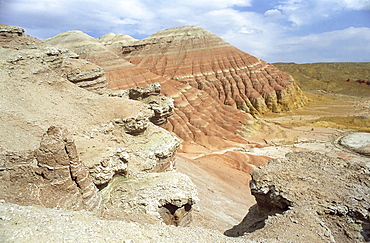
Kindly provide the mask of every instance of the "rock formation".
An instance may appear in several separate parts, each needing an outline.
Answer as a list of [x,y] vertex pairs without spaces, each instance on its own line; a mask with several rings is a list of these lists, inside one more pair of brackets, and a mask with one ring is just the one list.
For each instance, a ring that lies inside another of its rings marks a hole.
[[[99,66],[82,58],[77,54],[65,48],[52,47],[25,35],[22,28],[6,27],[0,36],[0,77],[1,103],[0,130],[2,135],[0,139],[0,176],[3,182],[0,187],[1,199],[5,201],[28,205],[36,205],[77,210],[84,209],[101,213],[103,217],[108,215],[102,209],[100,189],[102,189],[115,179],[128,177],[132,180],[141,174],[174,171],[174,155],[181,141],[168,131],[153,124],[150,120],[164,122],[173,108],[172,100],[156,93],[154,98],[150,92],[143,100],[148,99],[147,104],[106,90],[106,71]],[[164,220],[151,220],[143,214],[135,221],[157,223]],[[172,177],[184,181],[181,173],[174,173]],[[180,215],[185,206],[180,204],[176,215]],[[125,212],[116,213],[116,218],[123,219]],[[172,198],[168,192],[166,199],[176,199],[176,188]],[[181,215],[190,217],[190,210],[185,210]],[[64,128],[68,128],[72,135],[68,134]],[[157,84],[149,86],[157,89]]]
[[24,30],[22,28],[13,26],[0,26],[0,44],[9,51],[15,49],[18,51],[6,61],[14,66],[13,68],[21,67],[28,64],[37,63],[32,70],[34,74],[43,72],[49,68],[53,69],[68,80],[88,90],[100,92],[106,88],[107,84],[104,75],[104,70],[96,65],[88,62],[85,60],[78,60],[79,56],[75,53],[71,52],[67,49],[63,49],[47,46],[43,46],[41,42],[24,34]]
[[163,221],[167,224],[179,226],[187,226],[191,221],[191,211],[193,206],[198,200],[196,187],[187,176],[178,172],[172,171],[161,173],[142,173],[132,178],[117,177],[106,187],[101,192],[106,206],[110,215],[117,215],[122,211],[132,215],[143,214],[150,215],[147,217],[152,217],[154,221]]
[[92,91],[99,91],[104,90],[107,86],[105,75],[104,77],[105,72],[102,68],[94,64],[88,62],[84,60],[68,60],[63,62],[63,71],[66,76],[68,80],[80,87]]
[[66,130],[51,126],[44,135],[38,149],[34,152],[30,151],[18,152],[8,152],[4,151],[1,155],[1,198],[9,202],[28,205],[34,204],[52,208],[61,208],[77,210],[85,209],[99,211],[101,208],[101,197],[90,176],[89,172],[79,158],[74,142]]
[[[268,165],[260,167],[252,172],[251,190],[257,201],[257,205],[251,208],[241,224],[226,232],[227,235],[242,235],[247,233],[246,238],[255,240],[273,232],[281,232],[276,236],[279,241],[310,242],[361,242],[370,240],[370,215],[369,211],[370,203],[370,168],[368,163],[349,161],[338,158],[333,158],[317,152],[298,152],[287,154],[286,158],[272,160]],[[297,232],[305,232],[304,236]],[[290,231],[294,228],[295,232]]]
[[340,138],[339,141],[339,145],[340,145],[354,152],[361,154],[361,155],[370,156],[370,133],[352,133],[347,135]]
[[145,87],[136,87],[128,89],[128,98],[136,100],[140,100],[147,104],[150,109],[154,111],[154,116],[150,118],[151,122],[157,125],[161,125],[167,123],[167,118],[173,115],[174,105],[173,99],[165,96],[159,96],[161,89],[161,85],[158,83],[154,83]]

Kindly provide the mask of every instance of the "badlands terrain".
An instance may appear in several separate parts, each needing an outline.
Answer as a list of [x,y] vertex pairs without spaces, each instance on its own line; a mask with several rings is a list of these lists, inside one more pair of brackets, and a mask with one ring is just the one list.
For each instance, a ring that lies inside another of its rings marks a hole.
[[126,35],[111,33],[96,39],[80,31],[68,31],[46,40],[39,40],[26,35],[21,27],[0,25],[0,110],[0,242],[363,242],[370,241],[370,106],[369,63],[344,63],[308,64],[278,63],[273,65],[239,50],[212,33],[196,26],[186,26],[160,31],[140,41]]

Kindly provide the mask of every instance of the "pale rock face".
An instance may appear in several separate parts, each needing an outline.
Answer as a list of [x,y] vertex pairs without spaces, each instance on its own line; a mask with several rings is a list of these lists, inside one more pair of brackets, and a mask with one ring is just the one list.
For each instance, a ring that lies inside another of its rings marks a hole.
[[149,108],[154,111],[154,116],[150,118],[150,121],[156,125],[161,125],[167,123],[167,118],[173,115],[173,111],[175,107],[174,104],[173,99],[165,96],[151,96],[147,98],[142,101],[147,104],[148,104]]
[[10,38],[19,37],[17,36],[22,36],[24,33],[24,29],[20,27],[15,26],[11,26],[0,24],[0,35],[2,38],[6,38],[6,37]]
[[[121,176],[134,175],[143,172],[160,172],[174,169],[174,164],[173,160],[177,149],[180,145],[180,140],[175,136],[169,132],[155,125],[148,121],[148,125],[143,132],[136,134],[130,134],[119,124],[110,124],[103,126],[101,130],[97,130],[94,134],[88,141],[89,146],[95,148],[83,153],[84,160],[89,170],[95,184],[101,187],[106,185],[111,181],[114,176]],[[113,139],[114,143],[110,144]],[[79,144],[85,146],[84,144]]]
[[[181,173],[173,171],[159,173],[140,173],[133,177],[124,178],[120,177],[114,178],[112,182],[106,187],[101,192],[104,202],[108,209],[112,213],[119,211],[148,215],[157,217],[158,221],[164,220],[168,224],[180,225],[184,226],[190,222],[192,206],[198,201],[197,191],[195,186],[189,178],[189,177]],[[162,214],[162,220],[160,217]]]
[[169,132],[163,129],[157,129],[159,128],[150,122],[149,125],[145,132],[141,135],[137,136],[131,136],[126,146],[126,150],[130,157],[128,168],[129,174],[135,174],[141,171],[152,172],[159,172],[174,168],[173,159],[176,151],[180,145],[180,140]]
[[149,124],[149,116],[139,115],[138,116],[125,118],[115,120],[115,123],[122,126],[126,132],[133,135],[143,133],[147,128]]
[[[251,191],[257,200],[257,205],[251,208],[242,223],[225,233],[231,236],[241,235],[246,232],[251,233],[249,239],[257,239],[264,236],[268,232],[282,232],[279,235],[280,241],[309,242],[334,242],[338,241],[355,242],[369,241],[370,214],[368,210],[370,206],[370,191],[369,187],[370,179],[370,169],[368,164],[353,162],[339,158],[333,158],[317,152],[298,152],[287,154],[285,158],[271,160],[267,165],[261,166],[252,172]],[[310,232],[306,231],[304,236],[297,234],[283,234],[293,227],[297,230],[301,227],[310,228]]]
[[353,133],[343,137],[339,139],[339,144],[348,149],[360,154],[370,156],[370,133]]
[[161,90],[161,86],[160,83],[154,83],[144,87],[137,87],[131,88],[128,90],[128,94],[130,99],[139,100],[143,100],[143,99],[153,95],[159,95]]
[[55,71],[63,77],[80,87],[92,91],[100,92],[106,88],[107,84],[104,70],[96,65],[88,62],[85,60],[80,60],[78,55],[64,48],[59,48],[47,46],[47,47],[40,48],[24,49],[16,51],[7,61],[11,69],[21,68],[25,66],[32,66],[31,70],[32,74],[36,74],[44,72],[47,70],[51,69]]
[[0,155],[3,169],[0,176],[2,179],[0,190],[1,198],[7,201],[27,205],[40,205],[51,208],[55,207],[76,210],[86,209],[92,211],[101,211],[101,197],[86,167],[80,160],[73,140],[66,130],[51,126],[43,137],[39,148],[34,152],[29,151],[19,152],[4,152]]
[[156,125],[162,125],[167,123],[167,118],[173,115],[173,111],[175,107],[173,99],[165,96],[160,96],[161,86],[159,83],[154,83],[144,87],[136,87],[128,89],[128,98],[136,100],[140,100],[147,104],[149,109],[154,110],[154,115],[149,120]]
[[114,151],[108,155],[105,159],[101,161],[101,163],[92,169],[90,169],[90,174],[92,177],[96,185],[104,185],[108,183],[115,175],[119,175],[124,176],[127,174],[127,169],[128,165],[127,164],[130,159],[130,155],[126,152],[124,148],[119,148]]

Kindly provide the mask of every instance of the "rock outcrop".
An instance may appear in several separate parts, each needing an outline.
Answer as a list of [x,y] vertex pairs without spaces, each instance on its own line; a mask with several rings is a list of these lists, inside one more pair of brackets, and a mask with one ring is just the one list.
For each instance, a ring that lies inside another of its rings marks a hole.
[[[180,145],[180,140],[167,131],[156,126],[149,122],[145,130],[140,133],[128,134],[126,129],[119,124],[111,124],[108,128],[104,126],[101,130],[97,130],[92,136],[89,141],[84,142],[80,145],[85,146],[84,143],[88,143],[95,150],[89,150],[89,154],[85,154],[86,166],[88,167],[95,184],[101,187],[106,186],[115,176],[122,175],[128,175],[132,176],[142,172],[162,172],[168,170],[172,170],[175,166],[173,161],[175,153]],[[109,141],[115,141],[114,143]]]
[[142,173],[135,176],[126,178],[120,177],[115,178],[110,184],[101,191],[105,203],[110,215],[120,215],[122,211],[132,215],[144,214],[152,218],[153,221],[163,221],[167,224],[179,226],[187,226],[191,221],[191,211],[194,204],[198,201],[197,192],[195,186],[187,176],[178,172],[172,171],[160,173]]
[[0,36],[5,37],[14,38],[16,36],[22,36],[24,33],[24,29],[20,27],[16,26],[12,26],[1,24],[0,25]]
[[[12,69],[19,68],[30,65],[34,66],[30,69],[33,74],[43,73],[49,69],[53,69],[59,74],[78,86],[91,91],[101,92],[106,88],[107,84],[104,70],[96,65],[85,60],[81,60],[77,54],[72,52],[65,48],[58,48],[44,45],[38,40],[32,38],[24,34],[24,30],[22,28],[11,26],[0,27],[0,43],[3,48],[6,48],[2,51],[14,52],[7,61],[9,65],[13,65]],[[5,57],[8,54],[4,54]]]
[[[308,242],[361,242],[370,240],[370,214],[369,210],[370,204],[370,164],[347,161],[340,158],[333,158],[320,153],[310,152],[287,153],[286,158],[272,160],[268,165],[260,167],[252,172],[251,190],[257,201],[257,205],[251,208],[241,224],[226,232],[227,235],[242,235],[249,232],[245,237],[249,239],[257,239],[261,237],[271,237],[279,241]],[[281,232],[277,235],[270,234],[273,232]],[[297,232],[305,232],[304,236]],[[294,228],[295,232],[290,231]]]
[[[128,177],[132,179],[141,174],[174,171],[174,155],[181,141],[168,131],[153,124],[150,119],[165,119],[169,114],[168,107],[174,109],[169,98],[167,106],[164,102],[167,98],[155,92],[155,97],[146,96],[148,104],[120,95],[111,95],[105,88],[106,71],[94,63],[82,59],[80,55],[65,48],[53,47],[36,40],[32,46],[24,43],[33,39],[15,29],[10,28],[15,34],[6,34],[6,44],[0,36],[1,45],[0,50],[0,88],[1,92],[0,102],[2,111],[0,126],[0,175],[2,182],[0,188],[0,198],[8,203],[14,203],[79,210],[84,209],[100,213],[103,217],[107,215],[102,208],[100,191],[115,179]],[[157,223],[164,220],[148,220],[144,213],[135,221]],[[68,134],[64,128],[68,128],[73,135]],[[126,218],[121,212],[119,219]],[[186,207],[181,206],[177,214]],[[185,210],[183,216],[191,213]],[[176,173],[181,179],[181,173]]]
[[370,133],[352,133],[347,135],[340,138],[338,142],[340,143],[338,144],[342,146],[345,148],[357,153],[362,154],[360,155],[370,156]]
[[77,210],[85,209],[91,211],[97,211],[101,210],[101,197],[87,169],[79,158],[74,142],[66,130],[52,126],[48,130],[43,137],[39,147],[36,151],[12,152],[2,152],[1,157],[1,199],[11,202],[26,205],[30,205],[34,204],[52,208],[61,208]]
[[154,116],[150,118],[151,122],[157,125],[162,125],[167,123],[167,118],[173,115],[174,105],[173,99],[165,96],[159,96],[161,89],[161,85],[158,83],[154,83],[145,87],[136,87],[128,89],[128,98],[136,100],[140,100],[147,104],[150,109],[154,111]]
[[107,86],[105,75],[104,77],[105,72],[102,68],[92,63],[90,63],[85,60],[76,59],[78,60],[67,60],[63,62],[63,71],[69,81],[76,84],[78,86],[86,89],[90,91],[102,92]]

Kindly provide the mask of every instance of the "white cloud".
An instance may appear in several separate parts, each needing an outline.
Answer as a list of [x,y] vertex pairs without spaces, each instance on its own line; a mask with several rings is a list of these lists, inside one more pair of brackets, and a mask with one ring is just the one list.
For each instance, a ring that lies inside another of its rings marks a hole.
[[185,5],[193,8],[196,7],[204,6],[208,8],[209,9],[218,9],[227,8],[235,5],[240,6],[251,6],[251,4],[252,0],[215,0],[211,1],[207,0],[189,0],[185,1],[175,0],[176,4],[179,5]]
[[319,34],[314,34],[298,37],[293,36],[288,38],[278,40],[276,51],[269,54],[272,59],[284,61],[307,62],[342,62],[350,60],[359,62],[364,61],[369,61],[370,51],[370,28],[363,27],[359,28],[352,27],[342,30],[332,31]]
[[[363,52],[370,56],[366,50],[361,53],[360,49],[368,48],[368,28],[345,29],[340,32],[331,32],[313,35],[298,36],[295,31],[332,16],[341,11],[370,9],[370,0],[275,0],[276,6],[262,14],[249,11],[237,11],[235,6],[242,7],[251,6],[253,0],[190,0],[186,1],[174,0],[104,0],[0,0],[0,22],[24,27],[28,34],[40,38],[50,37],[64,31],[78,29],[96,37],[112,32],[144,36],[149,35],[166,28],[185,25],[198,25],[217,34],[228,42],[249,53],[271,62],[280,61],[294,61],[299,62],[319,60],[321,55],[322,59],[344,60],[360,60]],[[351,48],[352,52],[347,51]]]
[[336,15],[338,12],[352,10],[370,10],[370,0],[286,0],[278,2],[280,3],[275,7],[285,16],[287,20],[293,22],[293,26],[298,26],[308,25],[330,17]]
[[370,0],[340,0],[342,1],[338,1],[338,5],[339,4],[343,6],[347,9],[354,10],[370,10]]
[[265,17],[268,17],[274,19],[278,19],[283,18],[283,16],[281,12],[282,11],[280,11],[277,9],[270,9],[272,10],[267,10],[264,14]]

